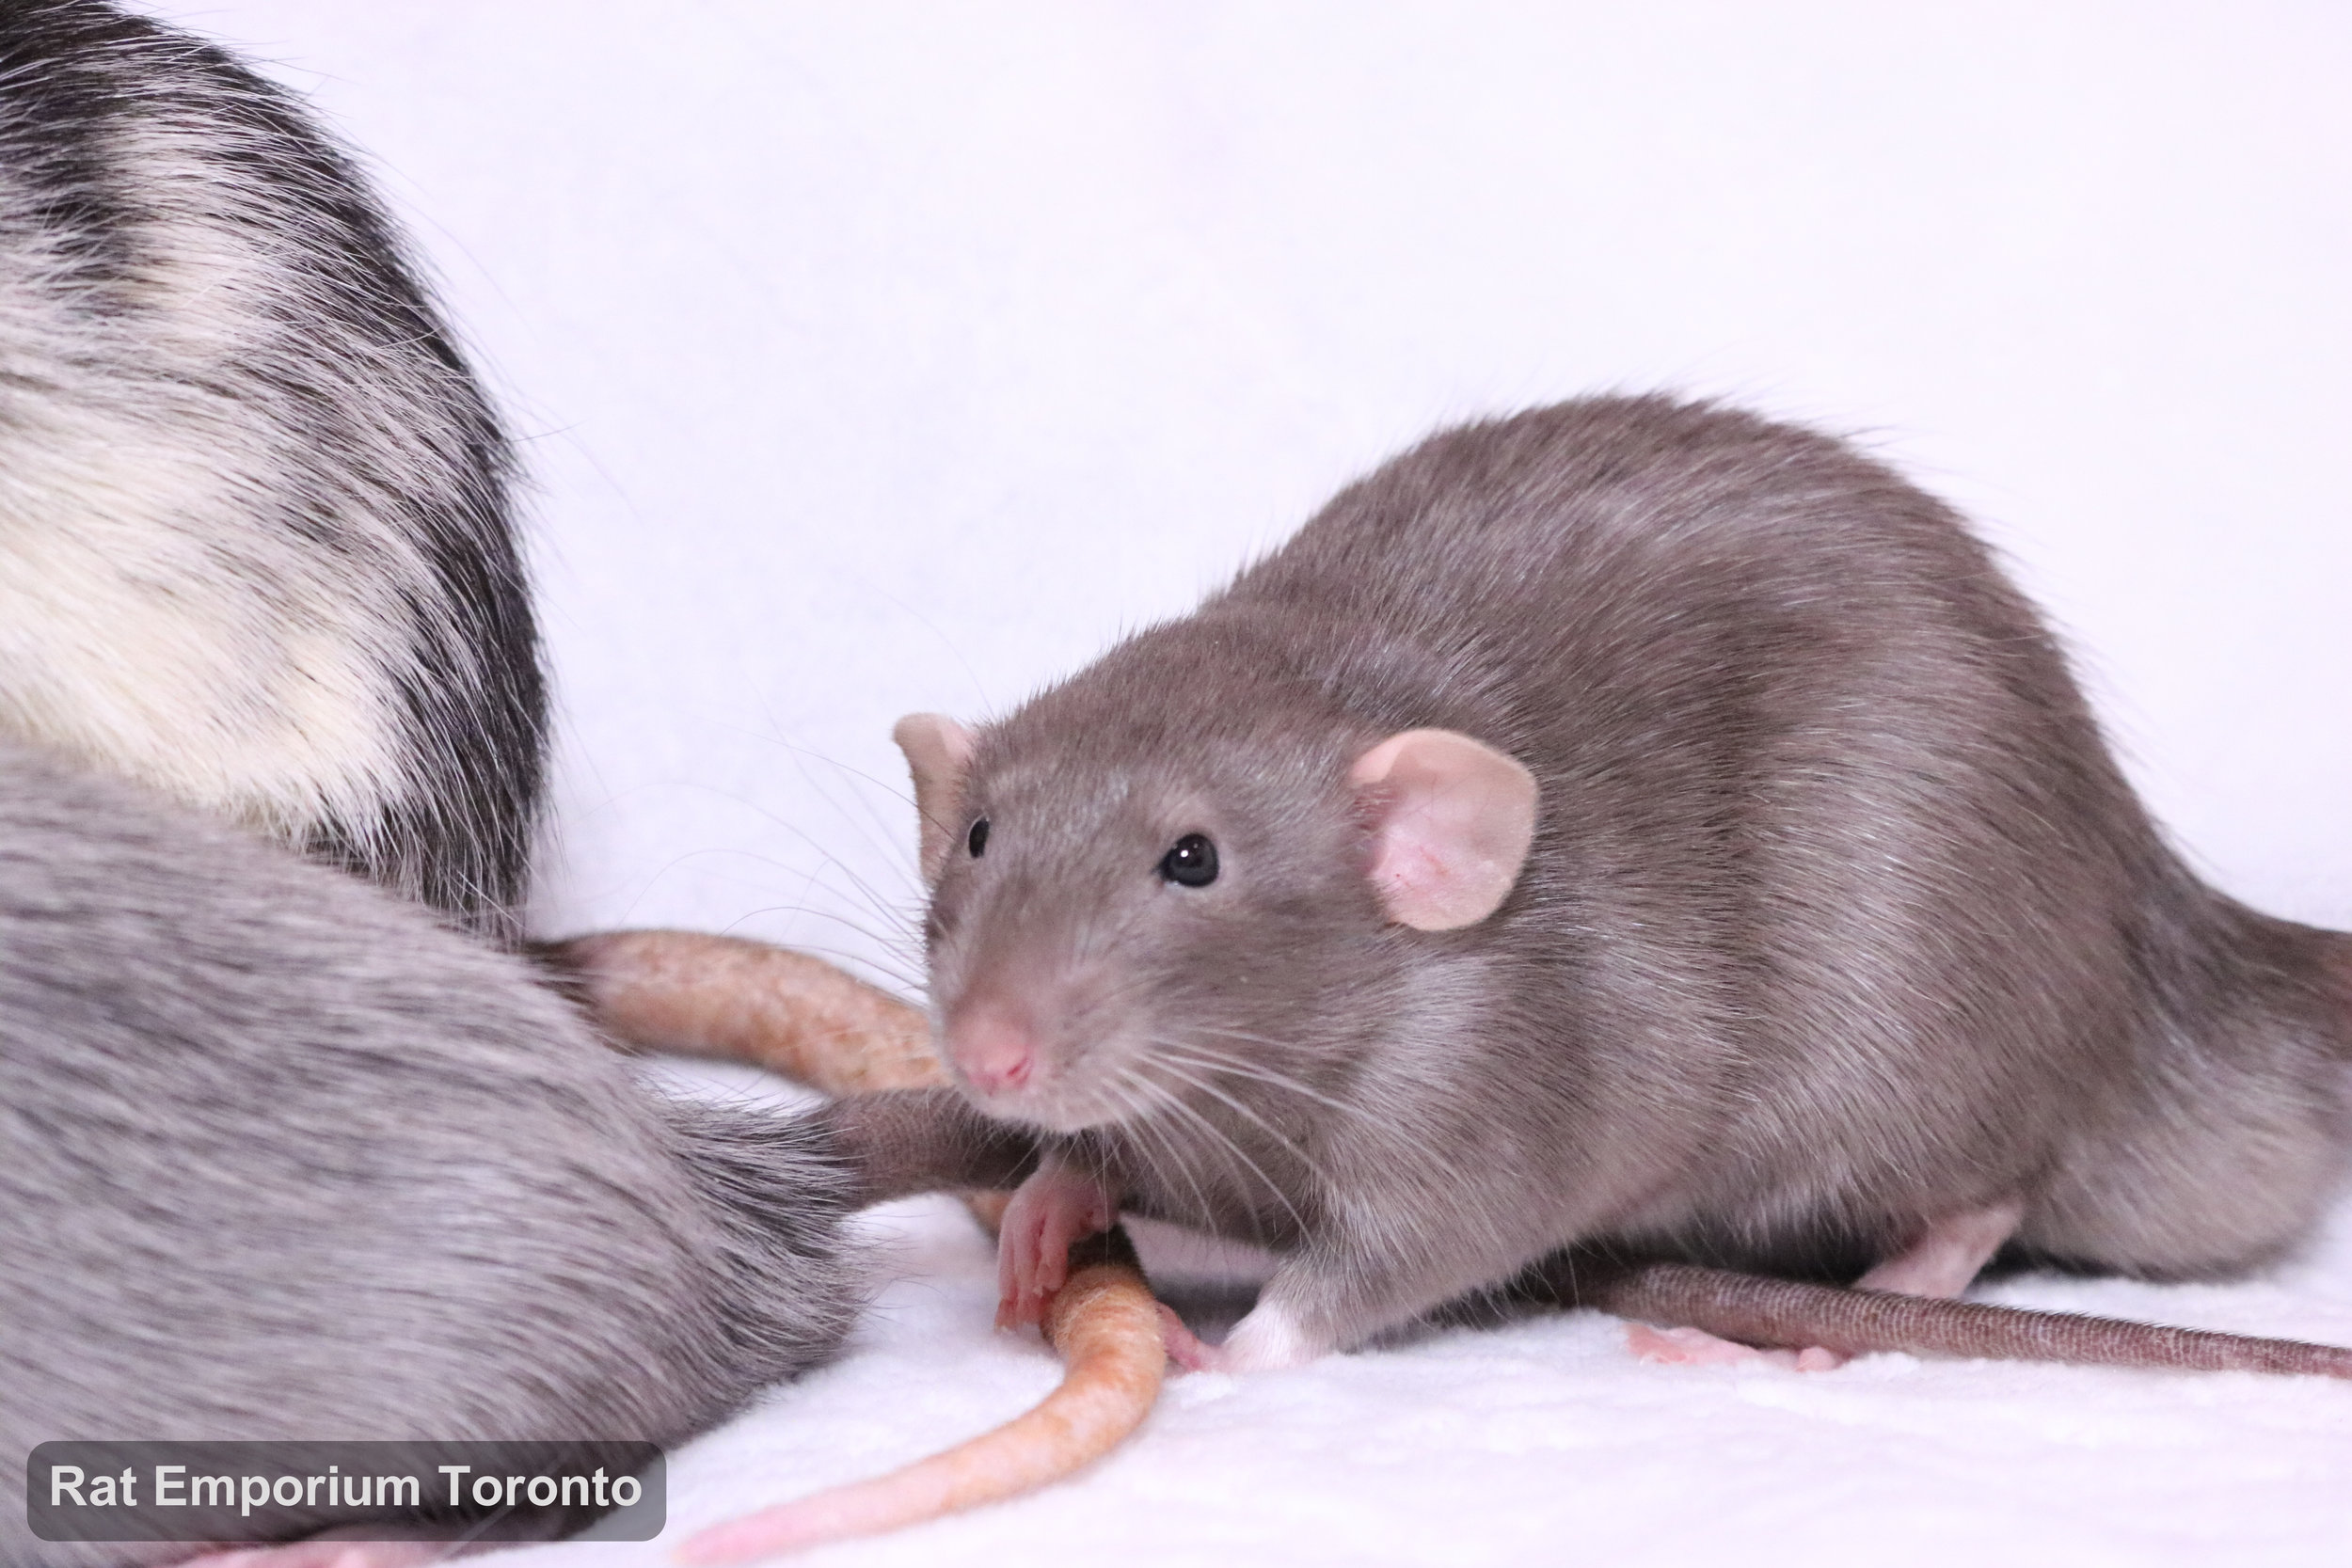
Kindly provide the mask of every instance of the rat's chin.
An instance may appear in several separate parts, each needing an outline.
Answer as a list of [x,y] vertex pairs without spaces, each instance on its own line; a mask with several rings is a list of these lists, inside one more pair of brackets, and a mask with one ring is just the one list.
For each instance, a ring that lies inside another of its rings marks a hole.
[[1032,1085],[991,1092],[961,1080],[958,1086],[974,1107],[993,1119],[1017,1123],[1055,1134],[1073,1134],[1113,1124],[1121,1119],[1117,1106],[1095,1102],[1092,1097],[1066,1093],[1057,1085]]
[[1095,1106],[1057,1106],[1052,1108],[1022,1112],[1022,1117],[1043,1131],[1063,1134],[1073,1134],[1111,1125],[1121,1119],[1113,1108]]

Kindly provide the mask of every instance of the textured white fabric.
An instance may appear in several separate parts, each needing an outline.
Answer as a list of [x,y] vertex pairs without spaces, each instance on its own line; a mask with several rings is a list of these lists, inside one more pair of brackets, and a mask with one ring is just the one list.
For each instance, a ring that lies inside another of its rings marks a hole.
[[[799,942],[910,984],[913,820],[886,732],[902,711],[998,711],[1136,624],[1176,611],[1352,475],[1439,421],[1611,387],[1681,386],[1861,431],[1980,516],[2073,639],[2149,799],[2222,886],[2277,912],[2352,926],[2352,546],[2342,465],[2352,411],[2352,12],[2338,5],[628,5],[616,0],[173,0],[173,12],[263,55],[373,155],[526,436],[541,489],[538,559],[564,715],[559,827],[543,928],[676,922]],[[813,1560],[891,1562],[2342,1563],[2352,1551],[2352,1387],[1871,1360],[1828,1375],[1636,1366],[1611,1323],[1576,1316],[1242,1380],[1180,1378],[1138,1441],[1086,1481],[1009,1509]],[[952,1208],[925,1203],[887,1216],[901,1237],[853,1354],[676,1458],[674,1512],[690,1525],[898,1462],[1012,1414],[1052,1381],[1045,1352],[990,1333],[987,1255]],[[2352,1341],[2352,1242],[2314,1260],[2226,1287],[2026,1280],[1993,1297]],[[569,1546],[540,1560],[653,1564],[660,1548]]]
[[[1411,1564],[1640,1563],[1814,1568],[1823,1564],[2340,1564],[2352,1539],[2352,1386],[2243,1374],[2173,1375],[1871,1356],[1829,1374],[1756,1368],[1663,1369],[1633,1361],[1616,1322],[1582,1312],[1500,1330],[1461,1331],[1273,1374],[1174,1376],[1151,1421],[1125,1449],[1079,1481],[982,1513],[807,1556],[810,1563]],[[879,1212],[872,1226],[892,1239],[883,1287],[850,1354],[672,1458],[671,1530],[660,1543],[537,1547],[502,1560],[521,1568],[652,1568],[691,1529],[823,1485],[881,1472],[1013,1416],[1049,1389],[1058,1364],[1039,1340],[993,1334],[993,1257],[968,1218],[945,1199]],[[2252,1285],[2177,1287],[2039,1278],[1979,1291],[1981,1299],[2352,1342],[2352,1227],[2340,1226],[2321,1257]]]

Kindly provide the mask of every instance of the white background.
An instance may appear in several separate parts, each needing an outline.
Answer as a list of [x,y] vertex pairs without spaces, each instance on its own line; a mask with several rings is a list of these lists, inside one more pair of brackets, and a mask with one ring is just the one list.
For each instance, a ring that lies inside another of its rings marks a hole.
[[912,901],[911,819],[886,728],[900,711],[999,712],[1135,625],[1177,613],[1343,483],[1438,423],[1610,388],[1712,391],[1864,435],[1974,513],[2065,630],[2153,805],[2222,885],[2271,910],[2352,923],[2352,11],[2340,5],[824,6],[291,0],[177,11],[269,62],[368,151],[529,443],[548,632],[564,702],[560,829],[543,927],[689,921],[881,958],[882,913]]
[[[2275,911],[2352,925],[2352,8],[2331,4],[813,6],[289,0],[171,8],[268,62],[367,150],[528,443],[548,634],[563,703],[558,830],[538,918],[545,929],[675,922],[792,941],[906,979],[913,827],[886,729],[902,710],[996,713],[1138,624],[1177,612],[1364,467],[1438,423],[1608,388],[1704,390],[1861,434],[1974,514],[2071,639],[2100,706],[2154,808],[2220,885]],[[1571,1509],[1622,1561],[1643,1518],[1696,1554],[1998,1553],[2003,1561],[2200,1561],[2246,1520],[2261,1476],[2267,1560],[2326,1560],[2345,1543],[2346,1391],[2197,1393],[2208,1423],[2082,1425],[2126,1380],[2024,1384],[2014,1431],[1969,1370],[1938,1369],[1797,1429],[1732,1427],[1788,1463],[1720,1520],[1665,1468],[1636,1485],[1593,1451],[1553,1456],[1540,1486],[1597,1486]],[[931,1543],[1029,1540],[1110,1497],[1113,1517],[1152,1519],[1151,1485],[1229,1484],[1184,1468],[1204,1384],[1097,1488]],[[1717,1417],[1699,1374],[1616,1374],[1614,1340],[1578,1350],[1626,1410],[1662,1409],[1659,1454]],[[2253,1326],[2347,1332],[2352,1270],[2342,1259],[2280,1295],[2211,1295]],[[1345,1491],[1330,1509],[1196,1539],[1427,1559],[1405,1525],[1340,1551]],[[1414,1411],[1411,1354],[1297,1375],[1329,1416],[1369,1377],[1388,1418]],[[1248,1442],[1291,1442],[1279,1393],[1227,1402],[1240,1492],[1282,1468]],[[846,1376],[922,1388],[920,1340],[900,1313],[896,1339],[792,1396],[821,1403]],[[1493,1520],[1549,1517],[1465,1481],[1438,1492]],[[1919,1495],[1852,1477],[1926,1442]],[[947,1298],[985,1268],[935,1235]],[[834,1433],[815,1407],[773,1415],[788,1443]],[[2108,1304],[2190,1316],[2207,1297],[2149,1292]],[[1958,1419],[1968,1464],[1939,1470],[1933,1433]],[[2316,1444],[2334,1454],[2332,1491],[2296,1484]],[[1398,1450],[1459,1458],[1439,1421]],[[967,1362],[1028,1366],[979,1336]],[[1332,1416],[1334,1441],[1379,1427]]]

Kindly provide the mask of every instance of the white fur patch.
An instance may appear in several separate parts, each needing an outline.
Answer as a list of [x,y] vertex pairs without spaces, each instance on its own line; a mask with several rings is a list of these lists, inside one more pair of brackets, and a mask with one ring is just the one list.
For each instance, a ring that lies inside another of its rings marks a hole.
[[1227,1370],[1233,1371],[1272,1371],[1298,1366],[1318,1358],[1328,1347],[1311,1340],[1295,1319],[1280,1303],[1263,1300],[1234,1326],[1222,1348]]
[[[309,283],[286,238],[284,203],[202,150],[201,129],[162,119],[117,138],[111,161],[137,183],[134,276],[76,295],[9,170],[0,176],[0,355],[9,372],[0,384],[0,729],[293,842],[327,818],[363,825],[405,794],[403,681],[416,678],[415,607],[433,614],[441,594],[421,547],[372,500],[368,474],[437,490],[436,454],[417,439],[435,398],[410,367],[360,342],[327,311],[300,312]],[[279,385],[294,364],[307,389],[329,387],[348,431],[331,462],[303,441],[307,413]],[[289,508],[334,538],[323,545],[285,526]]]

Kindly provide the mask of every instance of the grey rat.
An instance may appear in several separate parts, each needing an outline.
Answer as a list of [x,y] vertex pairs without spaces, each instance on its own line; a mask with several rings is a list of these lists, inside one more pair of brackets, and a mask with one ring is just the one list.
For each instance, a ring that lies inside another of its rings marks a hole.
[[133,778],[401,890],[501,941],[515,940],[542,787],[547,707],[536,631],[516,538],[512,446],[393,226],[353,158],[296,99],[206,41],[94,0],[13,0],[0,8],[0,730],[115,776]]
[[1150,628],[977,735],[935,715],[900,721],[923,820],[932,1009],[945,1054],[977,1106],[1056,1140],[1006,1219],[1007,1315],[1031,1316],[1067,1238],[1123,1209],[1271,1244],[1281,1264],[1222,1350],[1170,1340],[1193,1363],[1261,1368],[1300,1361],[1585,1259],[1661,1260],[1955,1295],[1994,1254],[2155,1278],[2223,1276],[2273,1259],[2303,1238],[2341,1184],[2352,1134],[2352,941],[2251,911],[2196,880],[2129,791],[2048,631],[1954,512],[1843,441],[1718,405],[1639,397],[1587,400],[1442,433],[1343,491],[1292,539],[1188,616]]
[[525,961],[445,928],[423,910],[137,790],[0,742],[0,1564],[162,1561],[199,1548],[42,1543],[29,1537],[23,1490],[30,1448],[56,1438],[602,1438],[675,1442],[717,1423],[757,1390],[830,1354],[856,1310],[861,1270],[839,1225],[850,1209],[901,1192],[1006,1181],[1020,1175],[1027,1141],[983,1123],[948,1090],[878,1096],[796,1117],[657,1095]]

